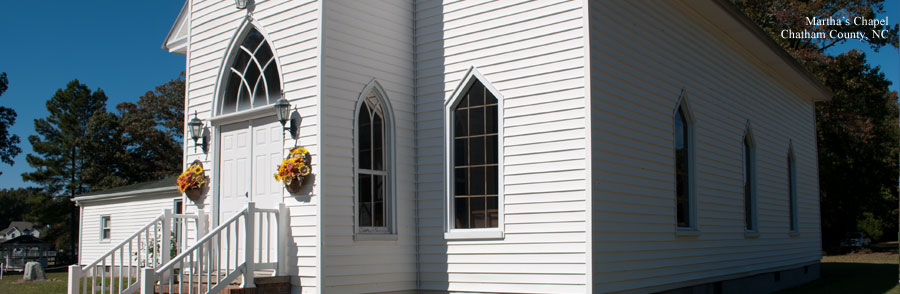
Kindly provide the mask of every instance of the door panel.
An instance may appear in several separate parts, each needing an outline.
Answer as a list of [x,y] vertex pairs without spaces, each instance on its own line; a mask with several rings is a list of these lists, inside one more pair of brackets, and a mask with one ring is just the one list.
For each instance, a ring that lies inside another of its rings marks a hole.
[[244,208],[246,204],[249,200],[247,196],[249,194],[250,182],[246,180],[250,177],[250,156],[251,152],[249,123],[246,122],[228,125],[222,127],[221,139],[220,167],[219,214],[219,220],[222,221],[232,216],[238,211]]

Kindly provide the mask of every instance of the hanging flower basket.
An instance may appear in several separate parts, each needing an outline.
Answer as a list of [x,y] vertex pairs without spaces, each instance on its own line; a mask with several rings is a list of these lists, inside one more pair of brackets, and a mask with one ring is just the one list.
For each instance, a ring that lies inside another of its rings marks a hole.
[[208,183],[208,178],[205,174],[205,171],[200,160],[194,160],[178,178],[176,184],[180,192],[184,193],[191,201],[199,202],[204,193]]
[[311,171],[311,156],[305,148],[301,147],[292,148],[287,158],[283,160],[281,164],[277,167],[277,171],[274,175],[276,181],[280,181],[284,183],[286,189],[291,193],[296,193],[300,192],[304,177],[308,176]]

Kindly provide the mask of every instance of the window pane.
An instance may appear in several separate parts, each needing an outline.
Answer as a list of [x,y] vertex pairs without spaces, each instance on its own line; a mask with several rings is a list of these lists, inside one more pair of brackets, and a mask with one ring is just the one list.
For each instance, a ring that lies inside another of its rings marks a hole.
[[794,180],[794,165],[792,157],[789,155],[787,159],[788,161],[787,165],[788,169],[788,179],[789,199],[788,197],[789,204],[790,230],[795,231],[797,230],[796,211],[795,203],[796,199],[796,192]]
[[372,225],[371,203],[366,202],[368,203],[363,203],[359,205],[359,222],[360,222],[359,226],[364,227],[371,227]]
[[359,158],[360,169],[371,169],[371,130],[369,109],[364,103],[360,110],[358,119],[359,125],[358,124]]
[[486,139],[486,147],[485,153],[486,159],[485,164],[498,164],[498,148],[497,144],[498,138],[497,134],[492,136],[488,136],[484,139]]
[[454,188],[454,195],[468,195],[468,183],[467,175],[468,168],[456,168],[454,174],[454,181],[455,185]]
[[497,105],[496,105],[486,107],[486,113],[485,130],[486,134],[493,134],[498,133],[498,124],[497,109]]
[[686,186],[687,179],[687,175],[679,175],[676,177],[678,184],[677,183],[676,193],[677,199],[676,203],[677,207],[677,220],[678,226],[683,227],[690,227],[690,213],[689,202],[687,184]]
[[378,175],[373,175],[374,179],[373,197],[373,201],[379,202],[380,201],[384,201],[384,192],[385,188],[384,181],[384,176]]
[[236,108],[236,103],[239,89],[241,85],[241,80],[239,76],[235,73],[231,72],[227,83],[223,99],[223,104],[221,109],[222,113],[230,113],[235,112]]
[[498,196],[489,196],[485,198],[486,204],[487,223],[486,227],[492,228],[494,227],[498,227],[498,213],[499,215],[498,206]]
[[485,215],[485,197],[470,197],[471,215],[471,222],[473,228],[486,228]]
[[244,80],[240,85],[240,89],[238,93],[237,104],[237,110],[239,111],[249,109],[251,106],[251,92],[250,94],[251,89],[248,88],[248,84],[245,84],[246,80]]
[[383,131],[383,121],[379,115],[375,114],[373,121],[372,133],[373,163],[372,170],[385,170],[384,166]]
[[268,95],[268,104],[274,104],[281,96],[281,92],[280,79],[276,65],[273,61],[264,71],[267,85]]
[[257,49],[255,56],[256,60],[260,63],[261,66],[266,66],[267,63],[273,58],[273,54],[272,51],[267,42],[262,42],[259,49]]
[[262,40],[263,40],[263,36],[257,30],[253,29],[251,29],[251,30],[246,37],[242,44],[242,46],[246,47],[249,50],[255,50]]
[[468,148],[467,143],[468,139],[462,138],[464,139],[454,139],[454,166],[464,166],[468,165],[468,161],[467,150]]
[[368,174],[360,173],[358,177],[359,202],[361,203],[372,202],[372,176]]
[[497,104],[498,102],[498,101],[494,95],[489,91],[485,90],[486,100],[486,104]]
[[373,206],[373,215],[374,219],[373,226],[376,227],[383,227],[385,226],[384,217],[385,213],[384,212],[384,203],[382,202],[375,202]]
[[235,59],[232,66],[233,69],[239,71],[237,72],[243,73],[249,63],[250,57],[250,55],[243,50],[239,49],[235,57]]
[[484,108],[473,108],[469,110],[469,135],[473,136],[478,135],[484,134]]
[[[251,63],[244,74],[244,78],[250,86],[250,87],[254,87],[258,81],[261,75],[261,72],[259,68],[255,62],[251,60]],[[251,88],[252,92],[253,88]]]
[[484,87],[480,82],[475,81],[470,88],[468,92],[469,99],[469,105],[473,106],[484,105]]
[[254,92],[253,107],[257,107],[262,106],[268,104],[268,99],[266,95],[266,90],[264,82],[262,78],[257,80],[253,90]]
[[454,203],[455,212],[454,213],[454,220],[455,228],[469,228],[469,214],[468,198],[463,197],[461,198],[455,198]]
[[454,111],[455,116],[454,121],[454,136],[457,137],[466,136],[468,133],[468,111],[464,109],[461,109]]
[[498,176],[498,166],[487,166],[486,169],[486,195],[498,195],[498,183],[499,185]]
[[485,137],[471,137],[470,142],[469,150],[470,154],[469,155],[470,165],[480,165],[485,163]]
[[485,191],[485,167],[473,167],[469,169],[470,174],[470,178],[469,187],[470,188],[469,195],[484,195]]

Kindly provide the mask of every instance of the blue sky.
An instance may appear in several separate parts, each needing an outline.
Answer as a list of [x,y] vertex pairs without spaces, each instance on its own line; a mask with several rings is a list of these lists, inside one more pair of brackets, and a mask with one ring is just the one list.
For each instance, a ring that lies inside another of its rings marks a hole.
[[[6,1],[0,13],[0,72],[7,72],[10,83],[9,89],[0,99],[0,105],[16,109],[18,116],[16,124],[11,128],[11,132],[21,137],[22,154],[16,157],[14,166],[0,163],[0,188],[26,187],[30,185],[21,181],[21,173],[32,170],[25,160],[25,154],[33,152],[26,138],[33,133],[33,120],[47,116],[45,101],[75,77],[93,89],[102,88],[109,98],[108,106],[111,110],[116,104],[126,101],[135,101],[145,92],[175,77],[184,69],[185,61],[183,56],[170,53],[160,48],[184,1],[178,0],[134,1],[110,0],[78,1],[52,0],[48,1]],[[828,51],[833,54],[856,48],[865,50],[870,64],[878,65],[893,83],[891,90],[900,90],[900,54],[896,48],[882,48],[878,54],[859,43],[851,41]],[[888,0],[885,5],[891,26],[900,22],[900,1]]]
[[21,181],[21,173],[32,170],[25,160],[25,155],[33,151],[26,138],[34,133],[34,119],[48,116],[45,103],[59,88],[64,88],[69,81],[76,78],[93,89],[102,88],[109,98],[108,106],[111,110],[120,102],[135,101],[147,91],[177,76],[185,67],[185,58],[160,48],[183,4],[183,0],[125,1],[92,0],[86,1],[51,0],[47,1],[4,1],[0,13],[0,72],[7,72],[10,87],[0,98],[0,105],[12,108],[19,114],[16,123],[11,129],[11,133],[19,135],[23,152],[16,158],[13,166],[0,163],[0,188],[23,187],[31,185]]

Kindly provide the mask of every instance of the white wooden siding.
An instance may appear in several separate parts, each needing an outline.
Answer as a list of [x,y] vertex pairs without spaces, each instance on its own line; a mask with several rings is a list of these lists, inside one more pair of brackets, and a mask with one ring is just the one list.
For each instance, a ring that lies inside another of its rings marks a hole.
[[[319,261],[319,187],[321,155],[318,135],[319,117],[319,8],[321,3],[311,0],[303,1],[267,0],[256,3],[252,18],[262,26],[257,28],[268,36],[280,68],[286,97],[303,117],[298,144],[307,148],[312,154],[314,182],[306,183],[304,187],[314,187],[308,195],[295,197],[285,192],[284,202],[290,209],[291,234],[293,238],[289,245],[291,252],[289,272],[293,277],[292,284],[302,286],[293,288],[292,293],[319,293]],[[232,39],[238,31],[248,10],[235,9],[233,1],[204,0],[192,2],[190,6],[190,35],[188,48],[186,114],[198,113],[198,117],[208,123],[213,113],[216,85],[222,79],[219,75],[224,59],[229,52]],[[186,163],[197,159],[202,160],[208,171],[215,171],[215,153],[218,147],[215,143],[216,129],[211,128],[212,135],[208,154],[203,154],[199,148],[195,151],[193,142],[186,133]],[[204,199],[206,213],[212,212],[213,197],[212,192]],[[285,151],[294,146],[294,141],[289,139],[285,141]],[[218,184],[212,172],[208,172],[213,186]],[[196,206],[188,205],[188,212],[196,212]]]
[[[583,13],[580,1],[415,1],[416,81],[416,156],[418,204],[420,283],[422,289],[463,292],[583,293],[587,291],[587,222],[586,143],[585,54],[583,34]],[[501,240],[449,241],[444,239],[445,210],[443,145],[444,139],[443,104],[472,65],[504,96],[504,139],[504,184],[505,238]]]
[[[590,2],[591,113],[593,192],[593,280],[595,292],[638,291],[652,287],[656,291],[689,285],[691,281],[809,263],[820,260],[820,240],[815,128],[813,103],[782,81],[773,69],[762,63],[708,19],[674,2],[621,1],[612,3]],[[687,90],[687,100],[694,119],[694,139],[698,237],[675,237],[675,189],[672,113],[682,87]],[[741,138],[749,118],[756,143],[759,238],[744,238]],[[786,158],[790,139],[793,143],[796,161],[800,236],[789,237],[789,205]]]
[[[161,215],[164,209],[174,209],[174,200],[182,197],[177,192],[172,192],[138,196],[134,197],[105,200],[87,201],[81,203],[81,227],[80,231],[81,239],[79,260],[81,265],[92,262],[107,252],[123,240],[139,230],[152,219]],[[109,240],[100,240],[100,219],[102,215],[110,215],[111,233]]]
[[[415,191],[415,139],[414,135],[413,6],[411,2],[393,1],[328,1],[324,6],[323,82],[324,92],[324,139],[326,171],[324,193],[325,202],[323,222],[325,226],[324,259],[324,293],[367,293],[412,290],[416,289],[416,241],[414,201]],[[396,150],[397,185],[395,190],[397,203],[397,241],[354,241],[354,226],[356,178],[354,174],[355,149],[354,130],[354,113],[358,98],[365,87],[374,77],[383,88],[393,109]]]

